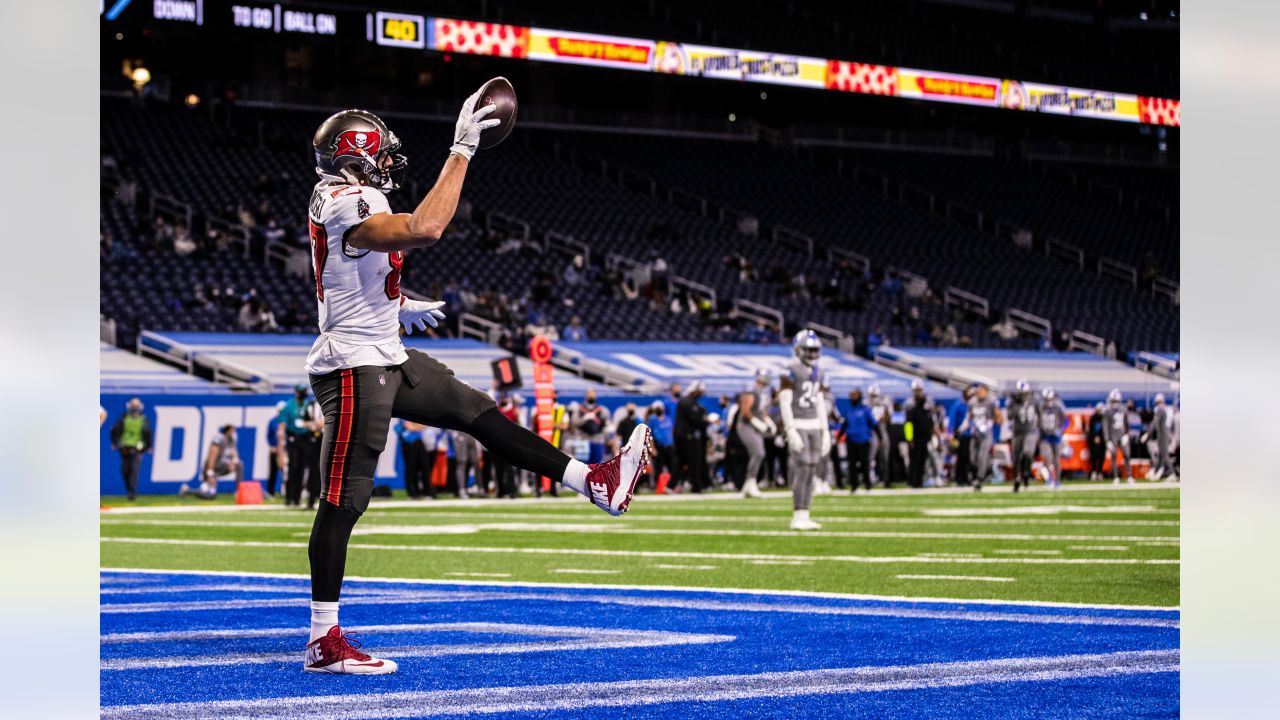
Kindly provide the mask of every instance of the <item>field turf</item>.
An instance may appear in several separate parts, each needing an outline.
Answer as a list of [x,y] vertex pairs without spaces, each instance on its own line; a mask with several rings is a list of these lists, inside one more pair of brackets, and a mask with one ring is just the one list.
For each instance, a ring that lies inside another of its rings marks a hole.
[[[805,534],[789,531],[790,497],[780,493],[753,501],[721,496],[638,497],[626,517],[611,519],[582,499],[376,502],[358,524],[349,555],[343,624],[367,631],[368,648],[400,654],[401,671],[391,678],[323,678],[298,671],[306,619],[306,546],[312,516],[304,510],[154,500],[138,507],[107,497],[101,519],[103,583],[103,715],[153,717],[247,716],[262,717],[399,717],[499,713],[521,717],[606,717],[625,707],[627,717],[847,717],[866,714],[900,717],[1033,717],[1176,716],[1178,708],[1179,495],[1176,487],[1084,485],[1058,491],[904,492],[817,497],[812,512],[824,529]],[[230,652],[252,658],[254,683],[235,683],[206,658]]]

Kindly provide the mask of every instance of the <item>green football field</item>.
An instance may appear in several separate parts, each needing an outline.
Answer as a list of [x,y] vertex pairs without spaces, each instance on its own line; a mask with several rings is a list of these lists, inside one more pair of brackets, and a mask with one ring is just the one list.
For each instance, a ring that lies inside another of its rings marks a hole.
[[[753,501],[727,495],[638,497],[624,518],[610,518],[581,498],[553,500],[376,501],[357,525],[348,558],[348,576],[487,582],[524,582],[788,590],[910,597],[1022,600],[1173,607],[1179,604],[1180,497],[1176,487],[1082,485],[1055,492],[1039,488],[1016,495],[999,486],[983,492],[885,492],[854,496],[843,494],[815,498],[812,516],[824,525],[820,532],[790,532],[790,495],[777,492]],[[103,498],[101,567],[306,574],[310,512],[278,506],[246,507],[158,498],[133,507],[119,498]]]

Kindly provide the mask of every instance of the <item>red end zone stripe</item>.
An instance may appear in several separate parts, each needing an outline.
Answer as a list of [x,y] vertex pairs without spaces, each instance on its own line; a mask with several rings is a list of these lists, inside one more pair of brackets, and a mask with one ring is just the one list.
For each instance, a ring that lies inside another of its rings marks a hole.
[[329,471],[329,488],[324,499],[335,505],[339,505],[343,478],[346,468],[346,462],[350,449],[354,409],[354,371],[350,367],[341,371],[341,385],[338,427],[333,443],[331,465]]

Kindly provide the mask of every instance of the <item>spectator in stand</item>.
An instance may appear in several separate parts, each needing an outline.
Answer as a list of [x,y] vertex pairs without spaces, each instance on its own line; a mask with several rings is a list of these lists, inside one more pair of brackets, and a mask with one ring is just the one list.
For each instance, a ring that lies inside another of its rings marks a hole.
[[569,342],[579,342],[588,340],[587,332],[581,324],[581,318],[577,315],[573,315],[570,322],[565,328],[562,334],[562,339]]
[[547,321],[543,312],[539,311],[534,311],[530,314],[529,321],[524,328],[524,332],[528,337],[544,336],[553,341],[561,339],[554,325]]
[[[142,456],[151,450],[152,442],[152,433],[149,422],[143,412],[143,405],[140,399],[135,397],[129,400],[125,412],[110,430],[111,446],[120,454],[121,464],[121,476],[124,481],[128,499],[135,500],[137,495],[137,487]],[[105,413],[101,416],[105,419]]]
[[242,330],[250,332],[265,331],[267,332],[277,330],[278,326],[274,316],[261,299],[254,294],[249,297],[240,308],[238,315],[238,324]]
[[868,334],[866,339],[865,348],[866,357],[874,359],[877,348],[883,345],[887,346],[888,344],[882,328],[877,327],[876,329]]
[[594,389],[587,389],[583,403],[577,410],[574,425],[588,443],[588,458],[585,462],[592,464],[602,462],[605,454],[605,442],[609,419],[609,415],[607,409],[597,404],[597,395]]
[[185,256],[190,255],[198,249],[196,243],[192,237],[185,223],[178,223],[173,235],[173,251],[180,256]]
[[435,489],[431,484],[429,476],[430,468],[426,458],[427,450],[423,443],[423,435],[424,425],[403,420],[399,420],[396,426],[404,471],[404,480],[406,492],[412,500],[428,495],[435,499]]
[[1007,340],[1017,339],[1018,335],[1018,330],[1012,323],[1010,318],[1006,313],[1000,321],[990,326],[990,330],[1002,339]]
[[586,280],[586,272],[585,261],[582,255],[575,255],[570,263],[562,273],[562,282],[566,285],[573,287],[583,284]]

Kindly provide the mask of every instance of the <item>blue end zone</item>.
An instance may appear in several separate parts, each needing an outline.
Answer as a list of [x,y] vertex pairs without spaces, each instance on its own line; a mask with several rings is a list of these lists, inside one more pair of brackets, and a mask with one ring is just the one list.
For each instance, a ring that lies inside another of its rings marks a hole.
[[[469,585],[352,581],[344,589],[342,624],[362,633],[368,649],[395,658],[401,669],[395,675],[368,677],[305,674],[300,669],[309,613],[306,580],[244,576],[103,572],[101,700],[105,717],[212,717],[211,701],[233,701],[218,713],[247,712],[256,717],[325,717],[341,703],[348,713],[368,703],[371,718],[502,712],[513,717],[617,718],[622,707],[627,718],[855,717],[1176,717],[1178,713],[1178,611],[1046,607],[1005,604],[916,602],[698,591]],[[373,708],[391,697],[404,707]],[[576,684],[550,691],[540,686]]]

